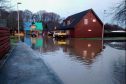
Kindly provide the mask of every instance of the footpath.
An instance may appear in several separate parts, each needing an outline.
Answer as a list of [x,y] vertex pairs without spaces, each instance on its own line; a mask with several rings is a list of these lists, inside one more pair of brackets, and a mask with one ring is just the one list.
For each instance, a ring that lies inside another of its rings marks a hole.
[[0,84],[63,84],[59,77],[49,68],[48,67],[43,60],[43,59],[36,55],[35,54],[33,50],[29,47],[23,43],[21,42],[19,43],[18,43],[16,47],[14,49],[10,54],[10,55],[4,64],[0,69]]

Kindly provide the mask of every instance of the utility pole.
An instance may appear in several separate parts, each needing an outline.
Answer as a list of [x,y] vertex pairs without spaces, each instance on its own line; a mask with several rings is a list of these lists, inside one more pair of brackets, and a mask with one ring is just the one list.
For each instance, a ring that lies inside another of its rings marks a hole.
[[103,39],[104,38],[104,34],[105,22],[105,16],[106,10],[104,10],[103,13],[103,28],[102,33],[103,31],[102,38]]

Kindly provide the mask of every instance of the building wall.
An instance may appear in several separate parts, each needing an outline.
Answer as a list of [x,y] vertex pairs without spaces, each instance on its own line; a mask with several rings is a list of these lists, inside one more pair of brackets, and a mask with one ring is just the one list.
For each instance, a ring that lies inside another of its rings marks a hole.
[[74,53],[75,51],[75,54],[81,58],[86,62],[90,64],[91,63],[94,61],[92,60],[96,58],[94,57],[98,56],[96,55],[101,52],[103,47],[102,40],[85,40],[79,39],[75,39],[71,42],[73,43],[73,48],[72,46]]
[[[73,37],[85,38],[89,38],[102,37],[103,26],[95,16],[92,12],[93,11],[89,11],[81,20],[75,27],[75,28],[74,32],[75,30],[74,34],[75,36]],[[84,20],[84,19],[88,19],[88,24],[83,24],[85,23]],[[93,19],[97,20],[95,21],[97,22],[93,22]]]
[[71,29],[73,30],[69,30],[70,32],[70,37],[75,37],[75,30]]

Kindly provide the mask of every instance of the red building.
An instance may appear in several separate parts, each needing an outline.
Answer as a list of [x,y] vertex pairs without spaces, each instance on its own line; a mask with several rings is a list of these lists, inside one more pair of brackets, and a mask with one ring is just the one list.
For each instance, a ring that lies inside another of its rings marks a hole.
[[70,53],[68,54],[75,56],[73,57],[84,62],[87,64],[92,64],[96,58],[101,53],[103,49],[103,40],[87,40],[75,38],[73,39],[65,39],[55,40],[55,44],[58,45],[63,48],[63,52],[66,52],[67,54]]
[[104,30],[102,21],[100,19],[93,10],[94,9],[90,9],[85,11],[84,11],[70,16],[65,19],[61,25],[59,29],[60,31],[61,33],[61,31],[67,33],[67,35],[71,36],[69,37],[86,38],[94,38],[98,37],[102,38],[104,33]]

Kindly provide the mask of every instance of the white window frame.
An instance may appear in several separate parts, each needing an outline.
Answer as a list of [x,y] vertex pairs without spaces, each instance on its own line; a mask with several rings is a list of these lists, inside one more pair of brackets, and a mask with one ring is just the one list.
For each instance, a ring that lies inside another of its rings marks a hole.
[[71,23],[69,19],[67,22],[67,25],[70,25]]
[[89,22],[88,19],[84,19],[84,25],[88,25]]

